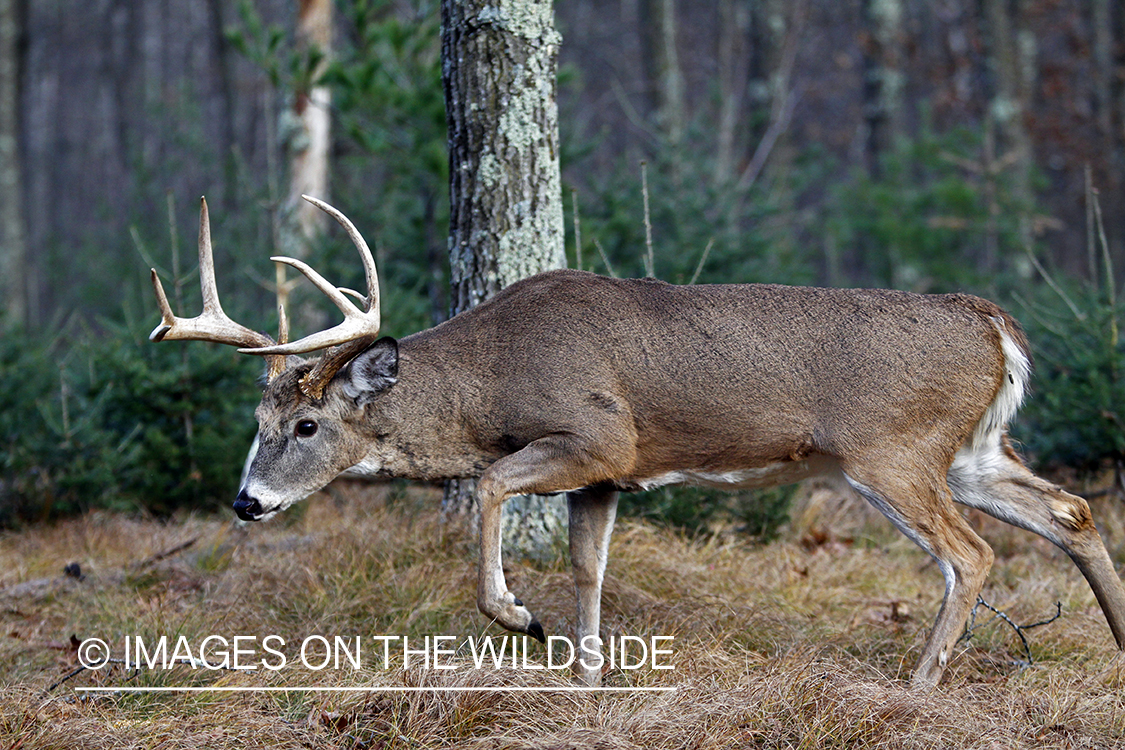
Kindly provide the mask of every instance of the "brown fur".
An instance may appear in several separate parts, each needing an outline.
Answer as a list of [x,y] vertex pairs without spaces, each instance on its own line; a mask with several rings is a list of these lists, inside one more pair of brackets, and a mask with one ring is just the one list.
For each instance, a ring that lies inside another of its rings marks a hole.
[[[618,491],[682,480],[743,487],[789,482],[817,473],[842,472],[849,482],[937,560],[947,578],[947,597],[915,674],[916,685],[936,684],[992,562],[992,552],[956,511],[952,501],[968,503],[1042,534],[1067,550],[1090,580],[1121,646],[1125,646],[1125,593],[1092,526],[1085,503],[1033,476],[996,434],[964,458],[951,491],[950,468],[1012,374],[1001,346],[1002,330],[1027,357],[1027,343],[1016,321],[991,302],[966,295],[927,296],[895,291],[823,289],[764,285],[675,286],[652,280],[616,280],[576,271],[556,271],[518,282],[475,309],[397,343],[394,372],[389,367],[394,342],[378,342],[337,375],[319,402],[302,396],[294,384],[306,365],[296,366],[269,384],[259,412],[261,447],[242,492],[269,514],[308,494],[354,463],[367,472],[427,480],[478,476],[481,524],[480,610],[510,629],[542,636],[540,623],[506,588],[500,561],[499,512],[504,499],[519,494],[570,491],[571,541],[579,603],[579,635],[597,635],[601,580]],[[315,440],[294,437],[295,426],[303,419],[317,419],[321,431]]]

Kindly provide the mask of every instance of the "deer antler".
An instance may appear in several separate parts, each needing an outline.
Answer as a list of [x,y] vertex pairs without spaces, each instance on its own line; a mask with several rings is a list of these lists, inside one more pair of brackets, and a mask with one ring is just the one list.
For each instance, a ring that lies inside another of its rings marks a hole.
[[[304,194],[303,198],[332,216],[346,231],[359,252],[364,266],[368,293],[365,297],[349,289],[337,288],[304,262],[290,257],[276,256],[270,259],[292,266],[302,273],[335,304],[345,317],[344,321],[330,329],[309,335],[292,343],[262,343],[238,349],[243,353],[266,355],[284,355],[304,353],[329,347],[325,353],[309,373],[300,380],[299,386],[306,395],[320,399],[328,382],[349,360],[372,344],[378,335],[380,324],[380,299],[377,270],[369,247],[352,222],[334,207]],[[345,295],[357,296],[364,304],[364,309],[357,308]]]
[[[200,340],[245,347],[269,347],[275,345],[274,340],[265,334],[254,331],[235,322],[226,315],[219,300],[216,283],[209,225],[209,214],[205,199],[201,199],[199,235],[199,271],[203,305],[201,314],[193,318],[181,318],[174,315],[155,268],[151,270],[151,278],[162,318],[161,322],[148,336],[153,343],[165,340]],[[285,355],[268,357],[268,380],[275,378],[285,367]],[[284,330],[284,313],[282,325]]]

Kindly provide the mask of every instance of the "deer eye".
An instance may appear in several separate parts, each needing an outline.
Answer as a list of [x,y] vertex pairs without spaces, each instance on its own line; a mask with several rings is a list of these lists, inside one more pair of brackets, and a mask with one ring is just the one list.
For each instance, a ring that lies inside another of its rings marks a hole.
[[296,437],[311,437],[316,434],[318,427],[316,422],[309,420],[302,420],[297,423],[295,430]]

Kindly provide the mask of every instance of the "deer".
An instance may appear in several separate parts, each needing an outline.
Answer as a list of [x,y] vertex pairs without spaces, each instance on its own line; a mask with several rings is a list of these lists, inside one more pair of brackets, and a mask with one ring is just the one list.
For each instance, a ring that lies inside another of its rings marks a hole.
[[995,557],[956,506],[968,506],[1045,538],[1071,557],[1095,593],[1119,650],[1125,650],[1125,591],[1084,500],[1031,472],[1014,449],[1006,429],[1028,391],[1032,368],[1029,344],[1018,322],[993,302],[965,294],[926,295],[895,290],[820,288],[759,284],[675,285],[652,279],[615,279],[575,270],[548,271],[514,283],[481,304],[429,329],[402,338],[380,337],[379,274],[360,231],[340,211],[314,197],[303,197],[338,221],[358,250],[366,277],[367,295],[335,286],[298,258],[270,258],[297,269],[344,314],[343,322],[290,343],[283,307],[277,340],[232,321],[219,305],[206,201],[201,201],[198,260],[204,310],[195,319],[174,316],[155,269],[150,274],[162,318],[150,340],[201,340],[228,344],[266,359],[266,384],[257,412],[259,446],[232,508],[243,521],[264,521],[320,489],[343,471],[427,481],[475,477],[479,516],[478,610],[512,632],[545,639],[544,629],[528,607],[508,589],[502,567],[501,512],[505,500],[516,495],[565,493],[577,611],[576,637],[587,657],[576,662],[577,680],[599,685],[601,593],[619,494],[678,482],[739,490],[791,483],[815,476],[831,476],[850,486],[936,562],[945,582],[944,598],[911,677],[911,687],[926,690],[939,684]]

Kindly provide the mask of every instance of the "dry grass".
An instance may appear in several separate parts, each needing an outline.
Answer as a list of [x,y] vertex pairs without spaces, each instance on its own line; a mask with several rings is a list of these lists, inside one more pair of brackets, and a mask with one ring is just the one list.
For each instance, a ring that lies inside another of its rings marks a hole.
[[[291,645],[310,635],[498,635],[475,611],[475,543],[460,530],[441,524],[432,492],[339,485],[268,524],[239,528],[226,518],[184,518],[167,524],[104,514],[0,536],[0,748],[260,747],[681,748],[1125,748],[1125,664],[1084,581],[1062,554],[1026,534],[987,524],[982,531],[1000,553],[985,595],[1019,622],[1038,621],[1062,601],[1064,617],[1029,634],[1037,664],[1022,670],[1011,663],[1023,654],[1013,631],[999,624],[982,628],[953,662],[941,687],[931,694],[913,694],[905,684],[943,592],[940,575],[927,558],[880,523],[837,523],[836,537],[808,522],[788,538],[761,548],[724,536],[693,540],[647,525],[624,522],[614,534],[602,621],[606,634],[673,635],[675,671],[608,672],[607,685],[675,686],[669,693],[272,693],[82,694],[77,686],[242,685],[309,686],[430,686],[572,685],[567,673],[462,666],[452,671],[384,669],[365,657],[364,668],[310,672],[293,662],[280,671],[144,670],[132,676],[119,666],[81,674],[47,692],[77,664],[69,638],[101,637],[119,649],[125,635],[185,635],[196,645],[207,635],[280,635]],[[549,633],[570,634],[574,615],[570,575],[561,557],[547,566],[508,565],[509,585],[537,612]],[[1107,501],[1094,510],[1121,529],[1121,512]],[[61,578],[62,567],[79,562],[86,579]],[[195,544],[163,559],[152,558],[195,537]]]

